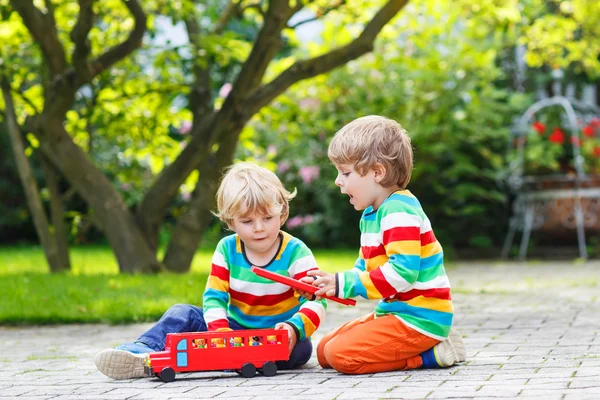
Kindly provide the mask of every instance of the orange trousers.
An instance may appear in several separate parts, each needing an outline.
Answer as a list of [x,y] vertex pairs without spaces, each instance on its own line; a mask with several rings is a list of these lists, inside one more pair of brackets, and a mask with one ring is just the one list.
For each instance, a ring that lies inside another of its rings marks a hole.
[[419,369],[422,365],[421,353],[435,346],[439,341],[410,328],[393,315],[388,315],[377,318],[371,313],[343,325],[324,336],[319,343],[317,349],[318,363],[324,368],[332,368],[340,372],[348,374],[362,374],[400,370]]

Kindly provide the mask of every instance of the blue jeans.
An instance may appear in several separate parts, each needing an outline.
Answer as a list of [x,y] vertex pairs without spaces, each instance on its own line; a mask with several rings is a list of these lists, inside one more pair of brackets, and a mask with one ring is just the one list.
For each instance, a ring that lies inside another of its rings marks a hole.
[[[164,350],[167,333],[194,332],[200,332],[207,331],[207,325],[204,318],[202,309],[193,305],[183,304],[176,304],[168,309],[154,326],[140,336],[137,341],[145,344],[156,351],[160,351]],[[276,363],[279,370],[290,369],[298,367],[307,363],[312,355],[312,341],[308,338],[297,342],[291,353],[288,361],[277,361]],[[229,319],[230,328],[234,330],[243,330],[248,328],[242,326],[232,319]]]

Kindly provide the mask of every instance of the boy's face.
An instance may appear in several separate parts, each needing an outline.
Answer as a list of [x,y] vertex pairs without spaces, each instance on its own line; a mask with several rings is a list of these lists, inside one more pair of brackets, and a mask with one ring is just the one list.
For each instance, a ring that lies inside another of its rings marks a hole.
[[257,256],[268,255],[278,246],[278,236],[281,225],[281,214],[271,214],[253,213],[247,215],[235,217],[229,227],[231,230],[235,231],[243,242],[247,251]]
[[363,210],[371,206],[376,210],[394,190],[390,188],[385,188],[379,183],[383,177],[382,172],[376,169],[370,169],[363,177],[356,171],[353,164],[335,165],[338,172],[335,183],[341,190],[342,194],[347,194],[350,198],[350,202],[356,210]]

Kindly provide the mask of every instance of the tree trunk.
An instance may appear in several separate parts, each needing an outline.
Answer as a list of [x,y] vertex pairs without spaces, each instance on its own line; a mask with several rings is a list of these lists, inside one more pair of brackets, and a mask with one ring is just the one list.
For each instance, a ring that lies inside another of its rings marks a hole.
[[52,234],[56,248],[58,261],[63,270],[71,270],[71,264],[70,260],[65,219],[64,204],[62,196],[60,192],[58,181],[58,173],[54,167],[42,153],[41,158],[41,162],[50,196],[50,213],[53,233]]
[[166,267],[169,271],[180,273],[189,272],[195,253],[200,243],[202,237],[211,220],[211,208],[214,204],[214,198],[216,191],[216,179],[212,178],[216,169],[214,167],[209,171],[202,167],[199,179],[187,211],[177,219],[177,222],[167,249],[163,262]]
[[30,210],[37,234],[44,251],[51,272],[57,272],[66,268],[61,262],[56,244],[51,232],[39,192],[38,186],[32,171],[29,161],[25,155],[24,150],[25,150],[17,120],[10,90],[10,85],[6,77],[3,77],[1,83],[3,95],[5,103],[7,128],[19,176],[23,186],[29,210]]
[[[96,216],[95,220],[102,224],[102,228],[117,258],[121,273],[148,273],[157,272],[162,268],[161,264],[157,261],[155,253],[146,242],[133,217],[120,195],[113,187],[105,175],[96,167],[82,150],[72,140],[63,127],[61,120],[50,120],[46,118],[39,118],[36,124],[37,135],[42,149],[47,156],[75,188],[91,207]],[[45,132],[52,132],[46,136]]]
[[179,217],[163,262],[168,269],[175,272],[188,272],[203,235],[211,220],[211,209],[215,204],[215,196],[219,179],[224,168],[232,163],[240,133],[246,122],[242,121],[232,130],[223,134],[217,152],[206,159],[199,170],[200,174],[188,210]]

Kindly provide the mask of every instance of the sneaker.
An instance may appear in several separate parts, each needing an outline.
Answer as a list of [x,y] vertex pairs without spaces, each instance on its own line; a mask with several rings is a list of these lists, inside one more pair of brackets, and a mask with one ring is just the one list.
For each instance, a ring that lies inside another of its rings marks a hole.
[[119,380],[124,379],[140,378],[147,376],[144,369],[147,356],[147,354],[135,354],[131,352],[119,349],[107,349],[97,354],[94,361],[98,370],[108,377]]
[[447,339],[434,346],[433,350],[437,364],[441,367],[450,367],[456,363],[465,361],[466,357],[466,350],[461,335],[456,330],[452,329]]
[[151,348],[144,343],[140,342],[135,342],[131,343],[127,343],[114,347],[117,349],[127,351],[135,354],[139,354],[155,352],[155,350]]
[[466,359],[466,351],[463,339],[459,332],[452,328],[449,335],[448,339],[452,344],[456,352],[457,356],[457,362],[464,362]]

